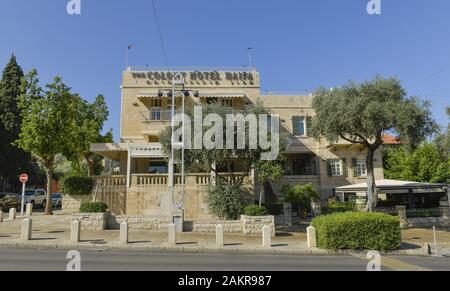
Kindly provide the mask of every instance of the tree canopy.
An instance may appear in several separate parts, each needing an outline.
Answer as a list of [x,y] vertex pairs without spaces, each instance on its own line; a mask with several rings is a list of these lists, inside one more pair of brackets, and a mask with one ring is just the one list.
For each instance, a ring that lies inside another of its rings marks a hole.
[[368,203],[367,208],[370,212],[376,205],[377,197],[375,182],[373,160],[375,151],[384,143],[382,138],[385,133],[390,133],[395,135],[409,147],[413,148],[420,144],[426,137],[432,135],[436,130],[436,124],[431,116],[430,104],[415,97],[407,98],[406,93],[399,80],[395,78],[384,78],[377,76],[372,80],[359,83],[351,82],[341,87],[330,90],[321,88],[316,91],[313,106],[316,112],[316,116],[312,122],[312,132],[316,139],[326,138],[329,142],[334,143],[341,139],[351,143],[363,145],[367,152],[366,162],[368,179]]

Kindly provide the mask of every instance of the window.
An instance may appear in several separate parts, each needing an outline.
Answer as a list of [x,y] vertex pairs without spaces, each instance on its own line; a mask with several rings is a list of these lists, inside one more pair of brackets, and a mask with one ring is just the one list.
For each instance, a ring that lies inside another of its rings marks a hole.
[[306,130],[305,117],[294,116],[292,119],[293,125],[293,131],[294,135],[299,136],[305,136],[306,134]]
[[341,160],[337,159],[333,159],[328,161],[329,171],[330,176],[337,177],[337,176],[341,176],[343,175],[342,166]]
[[354,167],[354,173],[355,177],[362,177],[367,176],[366,161],[364,158],[357,158],[359,159],[354,159],[353,165]]
[[158,121],[162,119],[162,111],[161,113],[162,105],[162,99],[152,99],[151,102],[150,107],[151,105],[150,112],[150,120],[154,121]]

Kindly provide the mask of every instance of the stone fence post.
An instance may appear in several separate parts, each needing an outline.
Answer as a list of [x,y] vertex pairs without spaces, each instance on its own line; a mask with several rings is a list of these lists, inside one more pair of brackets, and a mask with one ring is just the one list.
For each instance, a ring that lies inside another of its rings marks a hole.
[[4,215],[3,211],[0,211],[0,222],[3,222],[4,216]]
[[441,206],[440,209],[441,214],[443,219],[448,220],[450,219],[450,207],[446,206]]
[[396,206],[397,212],[398,210],[398,215],[400,219],[400,226],[403,227],[407,227],[409,224],[407,218],[406,210],[406,206]]
[[16,218],[17,210],[15,208],[11,208],[9,211],[9,219],[11,220],[15,220]]
[[27,241],[31,240],[32,236],[32,220],[30,219],[25,219],[22,221],[21,230],[21,239],[25,241]]
[[356,207],[357,211],[364,211],[366,209],[367,205],[367,195],[364,191],[364,193],[356,193],[357,198],[356,199]]
[[284,224],[290,226],[292,225],[292,204],[289,202],[285,202],[284,204],[283,202],[284,216]]
[[316,231],[315,227],[311,226],[310,225],[307,229],[307,244],[309,248],[316,248],[317,246]]

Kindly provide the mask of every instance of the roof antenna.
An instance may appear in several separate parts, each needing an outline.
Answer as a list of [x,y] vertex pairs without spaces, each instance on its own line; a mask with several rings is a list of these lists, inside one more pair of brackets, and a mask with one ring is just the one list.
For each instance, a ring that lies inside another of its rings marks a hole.
[[248,65],[250,69],[252,66],[252,57],[253,49],[252,47],[248,47],[247,49],[248,53]]

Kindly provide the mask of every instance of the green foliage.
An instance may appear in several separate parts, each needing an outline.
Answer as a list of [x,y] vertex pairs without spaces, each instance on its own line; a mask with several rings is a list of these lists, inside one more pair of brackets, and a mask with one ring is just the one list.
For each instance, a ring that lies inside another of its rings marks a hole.
[[83,176],[68,176],[63,179],[61,184],[62,192],[67,195],[74,195],[72,196],[81,195],[90,195],[92,191],[93,187],[93,182],[92,178]]
[[343,250],[347,249],[356,250],[375,250],[382,251],[395,250],[400,248],[401,238],[400,222],[398,217],[391,216],[379,213],[349,212],[344,213],[337,213],[314,218],[311,224],[316,228],[316,232],[318,247],[333,250]]
[[26,172],[32,175],[29,171],[31,168],[31,156],[27,153],[13,144],[18,139],[22,120],[18,106],[18,98],[23,92],[21,88],[21,80],[24,75],[21,68],[17,63],[16,58],[13,54],[10,60],[3,71],[2,78],[0,82],[0,170],[0,185],[4,185],[3,180],[8,180],[11,185],[17,185],[19,182],[17,178],[19,174]]
[[424,143],[412,152],[403,147],[386,149],[384,153],[385,161],[385,177],[388,179],[423,182],[438,183],[450,183],[450,161],[447,157],[443,156],[435,144],[431,143]]
[[309,210],[310,208],[311,202],[316,202],[320,200],[318,193],[314,187],[311,183],[303,185],[296,185],[294,186],[284,185],[281,191],[284,197],[284,201],[292,203],[292,208],[297,207],[301,210]]
[[248,190],[244,189],[241,185],[237,184],[233,184],[223,183],[218,180],[215,186],[211,186],[208,190],[208,199],[209,209],[221,219],[234,220],[238,219],[243,212],[245,207],[253,203],[254,197]]
[[327,207],[323,208],[322,209],[322,214],[340,213],[347,212],[351,212],[355,211],[356,204],[354,203],[356,202],[329,202]]
[[280,215],[284,213],[284,210],[283,203],[270,203],[265,205],[266,209],[267,208],[269,214],[272,215],[276,215],[274,216]]
[[106,204],[102,202],[86,202],[81,205],[79,212],[82,213],[105,213],[108,208],[107,204]]
[[385,79],[377,76],[374,80],[364,82],[359,84],[351,83],[332,90],[321,88],[316,91],[313,106],[317,116],[313,118],[311,130],[313,136],[319,140],[324,136],[331,144],[341,139],[356,144],[360,144],[364,146],[367,152],[368,196],[368,209],[373,210],[377,201],[377,196],[375,192],[373,162],[375,152],[383,143],[382,134],[389,132],[393,133],[409,147],[414,148],[426,138],[436,132],[437,124],[432,120],[429,102],[422,101],[415,97],[407,98],[405,91],[398,80],[394,78]]
[[266,207],[262,206],[254,205],[249,205],[251,206],[247,206],[244,210],[245,215],[250,216],[265,216],[268,214],[268,210]]

